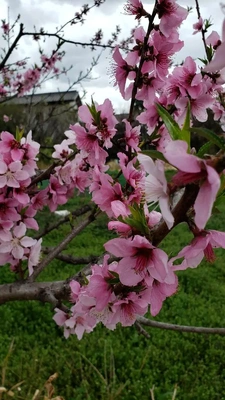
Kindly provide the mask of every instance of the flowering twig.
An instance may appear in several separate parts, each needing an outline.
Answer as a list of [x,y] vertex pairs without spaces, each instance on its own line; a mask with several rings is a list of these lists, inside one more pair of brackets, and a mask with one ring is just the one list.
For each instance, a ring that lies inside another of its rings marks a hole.
[[[206,43],[205,32],[206,32],[203,26],[201,30],[202,39],[204,46],[207,59],[208,59],[207,45]],[[196,8],[198,19],[202,18],[201,17],[200,7],[199,4],[198,0],[195,0]]]

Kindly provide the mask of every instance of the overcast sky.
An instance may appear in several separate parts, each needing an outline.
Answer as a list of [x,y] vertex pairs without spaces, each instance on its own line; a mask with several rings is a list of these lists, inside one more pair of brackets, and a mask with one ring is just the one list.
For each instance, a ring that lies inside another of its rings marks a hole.
[[[60,26],[73,17],[76,11],[79,11],[83,3],[87,3],[88,0],[1,0],[1,19],[7,18],[8,10],[11,24],[20,13],[21,17],[20,22],[24,23],[26,31],[33,30],[34,25],[38,28],[42,27],[49,32],[54,32],[56,27]],[[123,10],[124,0],[107,0],[100,8],[95,8],[90,12],[84,25],[74,25],[65,29],[65,38],[83,42],[88,41],[93,34],[100,28],[102,28],[106,40],[110,38],[110,33],[114,31],[117,24],[122,28],[121,39],[129,36],[131,28],[134,26],[134,20],[132,16],[125,15]],[[129,103],[123,101],[117,88],[113,87],[112,76],[110,69],[111,56],[109,51],[103,51],[98,64],[94,69],[92,73],[92,79],[83,81],[82,84],[87,93],[85,101],[89,102],[92,95],[98,103],[102,103],[107,96],[112,100],[114,107],[117,112],[124,112],[128,107]],[[86,48],[76,47],[72,45],[65,45],[66,55],[63,60],[63,64],[68,68],[71,64],[73,67],[67,76],[62,76],[59,80],[49,81],[42,87],[42,91],[48,91],[67,90],[69,82],[75,81],[81,71],[85,72],[90,66],[93,57],[98,57],[99,51],[91,52]],[[192,26],[197,20],[195,7],[180,30],[181,35],[181,39],[185,41],[185,46],[179,54],[175,61],[180,63],[188,54],[195,58],[204,56],[204,52],[200,34],[192,36],[193,30]],[[207,18],[210,16],[215,25],[211,29],[214,29],[221,33],[222,22],[224,17],[220,7],[220,1],[204,0],[199,0],[201,11],[203,18]],[[29,57],[32,63],[39,60],[36,43],[27,37],[21,40],[18,52],[14,56],[16,59],[25,57]],[[50,55],[52,49],[55,41],[47,39],[44,45],[46,55]],[[195,6],[194,0],[181,0],[177,2],[183,6]],[[151,11],[153,1],[143,2],[147,10]],[[89,0],[89,4],[92,5],[92,0]],[[80,91],[80,87],[75,87]]]

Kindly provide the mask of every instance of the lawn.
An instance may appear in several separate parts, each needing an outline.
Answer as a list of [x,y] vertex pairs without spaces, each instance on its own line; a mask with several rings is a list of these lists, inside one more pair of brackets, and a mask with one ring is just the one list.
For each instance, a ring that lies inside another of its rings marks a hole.
[[[149,328],[150,340],[139,334],[135,327],[127,328],[118,327],[113,333],[101,326],[97,327],[93,333],[87,335],[79,342],[75,336],[65,340],[62,331],[52,320],[53,313],[50,306],[33,302],[4,304],[0,309],[0,359],[2,371],[2,381],[0,385],[9,388],[22,381],[18,388],[13,389],[15,399],[31,400],[36,389],[41,389],[49,376],[57,371],[59,377],[54,381],[55,395],[61,396],[66,400],[112,400],[116,399],[127,400],[150,399],[150,388],[155,387],[155,400],[172,399],[172,392],[177,386],[177,400],[225,400],[225,370],[224,365],[225,337],[217,335],[202,335],[172,332]],[[179,289],[177,294],[165,302],[162,310],[156,319],[171,323],[202,326],[225,326],[225,271],[223,250],[216,250],[217,260],[213,265],[204,263],[196,269],[179,272]],[[114,235],[107,231],[107,218],[102,216],[92,224],[71,243],[66,252],[72,252],[74,256],[98,255],[102,252],[104,242]],[[189,241],[191,236],[183,224],[170,233],[162,244],[162,248],[173,254]],[[59,261],[53,261],[39,279],[48,280],[64,279],[76,271],[75,267]],[[59,238],[64,236],[69,228],[63,225],[58,231],[47,235],[44,242],[44,246],[55,246]],[[66,208],[71,210],[88,202],[88,197],[81,195],[71,200]],[[40,224],[50,223],[59,218],[45,210],[40,216]],[[215,216],[213,228],[222,231],[224,224],[224,212]],[[1,268],[1,283],[10,282],[13,274],[5,268]],[[0,393],[0,400],[12,398],[5,395]],[[13,347],[11,353],[8,352],[13,340]],[[44,400],[44,391],[39,398]]]

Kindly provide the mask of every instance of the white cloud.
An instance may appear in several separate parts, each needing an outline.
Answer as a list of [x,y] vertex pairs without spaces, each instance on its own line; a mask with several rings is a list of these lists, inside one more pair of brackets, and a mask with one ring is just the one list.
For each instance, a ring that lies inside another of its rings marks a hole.
[[[31,30],[35,24],[37,28],[43,27],[49,32],[54,32],[56,26],[58,27],[70,20],[86,1],[77,0],[1,0],[1,8],[2,14],[1,18],[7,18],[7,7],[10,6],[10,22],[14,21],[19,12],[21,15],[21,22],[23,22],[26,30]],[[88,41],[100,27],[103,31],[105,40],[110,39],[110,35],[114,30],[116,25],[120,25],[122,29],[121,38],[125,38],[129,36],[131,29],[135,23],[132,16],[125,16],[123,8],[124,0],[107,0],[104,4],[98,8],[94,8],[87,16],[86,21],[84,25],[77,25],[67,26],[64,30],[65,37],[76,41]],[[94,98],[99,102],[104,101],[105,96],[112,99],[116,109],[121,108],[121,112],[128,108],[128,103],[121,98],[118,91],[113,86],[109,71],[111,56],[109,51],[103,51],[98,65],[94,68],[93,73],[94,80],[87,80],[82,83],[87,92],[87,101],[94,93]],[[69,72],[67,76],[63,76],[57,81],[49,81],[43,88],[43,90],[57,90],[58,88],[64,90],[68,87],[68,81],[74,82],[81,71],[85,72],[90,65],[93,56],[96,57],[99,52],[92,53],[89,48],[83,48],[70,45],[65,45],[66,55],[63,62],[68,66],[72,65],[73,69]],[[185,41],[185,46],[179,54],[175,61],[181,62],[188,54],[194,58],[203,57],[204,51],[200,34],[192,36],[193,30],[192,25],[197,21],[197,17],[194,0],[181,0],[177,2],[183,6],[193,6],[193,10],[190,14],[180,30],[181,35],[181,39]],[[210,17],[216,24],[212,29],[217,30],[220,34],[222,23],[223,15],[220,8],[220,2],[208,0],[200,0],[201,13],[204,19]],[[17,52],[14,56],[14,60],[20,56],[22,58],[28,56],[33,63],[39,60],[36,43],[30,38],[25,37],[21,42],[21,44]],[[56,42],[52,39],[47,39],[43,45],[45,54],[50,54],[53,47]],[[147,2],[143,3],[150,12],[154,1]]]

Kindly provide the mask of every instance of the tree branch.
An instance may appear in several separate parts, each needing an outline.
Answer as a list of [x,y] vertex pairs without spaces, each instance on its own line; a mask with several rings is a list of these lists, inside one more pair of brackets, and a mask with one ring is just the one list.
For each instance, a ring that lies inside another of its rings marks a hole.
[[[70,220],[70,216],[68,215],[64,217],[59,219],[58,221],[48,227],[44,228],[39,234],[34,237],[37,240],[46,235],[52,231],[56,229],[63,224],[69,222]],[[86,205],[81,208],[77,210],[72,211],[71,214],[75,218],[80,216],[86,213],[92,209],[91,206],[87,205]]]
[[156,328],[169,330],[183,332],[195,333],[208,334],[214,334],[225,335],[225,328],[213,328],[203,327],[189,326],[172,324],[161,322],[151,320],[147,318],[141,316],[137,318],[137,321],[142,325],[148,326]]
[[96,210],[94,210],[91,214],[76,227],[75,226],[72,230],[63,241],[48,254],[47,257],[42,260],[37,266],[34,271],[32,275],[28,277],[26,281],[29,282],[33,282],[36,278],[43,270],[56,256],[62,252],[71,241],[73,239],[86,227],[92,222],[94,221],[97,215]]
[[15,48],[16,48],[17,44],[22,36],[23,36],[23,30],[24,26],[21,22],[20,27],[18,34],[15,39],[11,46],[9,48],[5,56],[1,62],[0,65],[0,69],[1,71],[4,67],[7,61]]
[[183,195],[177,204],[174,208],[172,213],[174,217],[174,224],[171,230],[169,230],[165,222],[162,222],[155,230],[153,229],[151,233],[152,233],[152,243],[154,246],[158,246],[159,244],[175,226],[182,222],[186,221],[186,214],[195,201],[199,191],[199,186],[197,185],[191,184],[186,186],[185,190]]
[[60,45],[67,44],[65,43],[72,44],[78,46],[86,47],[86,46],[94,48],[95,47],[97,47],[105,49],[108,48],[113,49],[117,46],[112,46],[112,45],[96,43],[86,42],[72,41],[74,40],[64,39],[63,37],[56,33],[38,32],[39,33],[29,32],[23,32],[22,36],[32,36],[36,35],[41,36],[55,37],[56,38],[60,41]]
[[[77,265],[82,264],[97,263],[97,262],[99,258],[98,256],[78,257],[74,257],[70,255],[66,254],[58,254],[55,258],[68,264]],[[43,247],[42,250],[44,254],[49,254],[52,250],[53,252],[53,248],[51,248]]]

